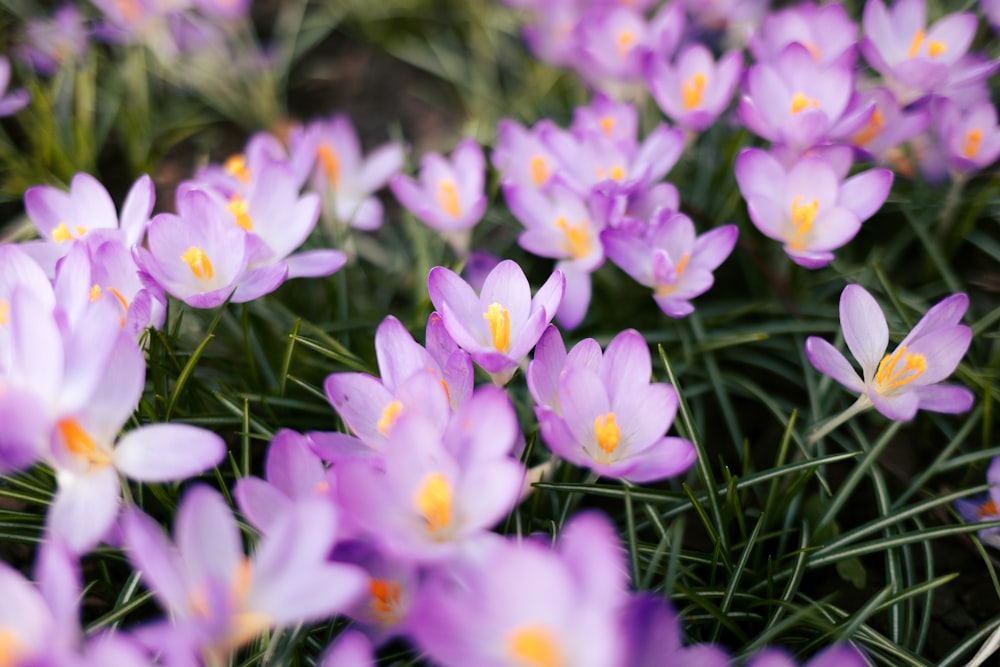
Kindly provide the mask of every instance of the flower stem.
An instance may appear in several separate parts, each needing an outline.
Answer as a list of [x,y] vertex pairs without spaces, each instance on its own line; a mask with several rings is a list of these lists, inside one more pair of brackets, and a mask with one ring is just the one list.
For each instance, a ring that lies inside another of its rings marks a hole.
[[872,407],[872,403],[866,394],[861,394],[858,398],[856,402],[840,414],[818,425],[810,434],[807,439],[807,446],[811,446],[836,428],[856,415]]

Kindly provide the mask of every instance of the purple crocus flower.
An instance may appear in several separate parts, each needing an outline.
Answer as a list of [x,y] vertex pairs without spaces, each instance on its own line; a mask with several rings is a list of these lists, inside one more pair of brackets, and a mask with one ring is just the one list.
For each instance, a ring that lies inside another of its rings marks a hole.
[[685,317],[695,309],[689,300],[708,290],[714,282],[713,272],[729,255],[735,246],[738,230],[735,225],[724,225],[697,237],[692,220],[686,216],[666,209],[660,209],[649,224],[634,220],[614,229],[606,229],[601,236],[608,257],[639,283],[654,290],[654,299],[664,313],[674,318]]
[[942,145],[947,152],[949,164],[957,173],[968,174],[982,169],[993,163],[1000,155],[1000,127],[997,122],[997,109],[989,99],[961,111],[956,104],[943,98],[935,106],[938,116],[938,129]]
[[26,106],[30,101],[30,94],[24,89],[19,88],[12,90],[8,90],[11,77],[11,65],[9,60],[5,56],[0,56],[0,117],[9,116],[14,114]]
[[738,110],[740,118],[749,130],[769,141],[785,145],[800,154],[823,142],[852,135],[865,125],[872,112],[872,106],[851,105],[854,88],[854,68],[839,62],[826,65],[818,64],[808,49],[796,42],[786,46],[772,63],[758,63],[747,71],[745,92]]
[[335,561],[354,564],[363,568],[369,575],[368,593],[343,612],[353,619],[367,636],[380,645],[393,638],[406,634],[411,607],[422,576],[422,566],[408,554],[402,557],[392,556],[368,540],[353,540],[340,543],[332,556]]
[[[529,366],[528,375],[532,395],[545,401],[536,410],[543,438],[552,451],[574,464],[584,466],[603,476],[624,479],[639,483],[661,479],[683,473],[695,462],[696,452],[691,442],[680,438],[663,436],[672,423],[678,404],[676,391],[665,383],[651,383],[651,362],[647,343],[637,331],[627,330],[619,334],[609,343],[603,357],[595,341],[588,339],[577,345],[588,351],[574,356],[585,363],[569,363],[558,330],[550,325],[539,344],[539,352]],[[545,406],[550,400],[555,388],[555,406]]]
[[[358,567],[327,561],[327,556],[337,537],[337,512],[329,502],[319,499],[298,503],[276,520],[251,557],[245,556],[237,522],[220,494],[206,486],[198,486],[187,491],[177,510],[174,529],[175,545],[168,541],[157,523],[135,508],[122,517],[126,555],[173,620],[174,629],[161,624],[147,629],[143,639],[158,650],[167,642],[183,645],[207,662],[226,660],[229,653],[272,627],[317,621],[337,614],[362,594],[367,578]],[[168,652],[178,653],[178,647],[166,645]]]
[[83,15],[75,5],[66,3],[56,9],[51,19],[30,19],[25,26],[25,39],[19,53],[20,57],[41,75],[52,76],[65,62],[76,63],[85,58],[89,45],[89,33]]
[[622,613],[623,630],[627,635],[626,648],[627,657],[621,664],[626,667],[662,667],[667,664],[673,667],[729,667],[733,664],[726,652],[715,646],[704,644],[682,647],[683,632],[679,617],[667,600],[660,595],[646,592],[632,594]]
[[337,638],[324,653],[319,663],[319,667],[375,667],[376,663],[372,643],[364,634],[353,630],[348,630],[340,634]]
[[[834,645],[820,652],[801,667],[867,667],[868,663],[858,650],[850,645]],[[765,648],[755,654],[751,660],[747,663],[747,667],[798,667],[799,663],[785,650],[777,648]]]
[[952,70],[965,56],[975,34],[979,19],[972,13],[958,13],[945,15],[928,28],[926,24],[926,0],[896,0],[889,10],[881,0],[867,0],[862,19],[864,37],[860,44],[861,51],[870,66],[883,75],[889,88],[893,90],[902,105],[906,105],[929,93],[934,92],[949,79]]
[[340,223],[362,230],[374,230],[381,226],[383,217],[382,203],[371,194],[386,185],[392,177],[401,170],[404,159],[403,147],[394,143],[385,144],[374,150],[366,157],[362,157],[360,142],[356,130],[346,115],[339,114],[328,120],[318,120],[311,123],[292,141],[292,155],[305,151],[312,153],[314,163],[312,185],[316,192],[332,197],[332,206],[335,217]]
[[545,327],[556,314],[565,289],[565,280],[561,271],[554,271],[532,299],[529,283],[519,265],[510,259],[497,265],[486,278],[482,291],[478,294],[454,272],[444,267],[435,267],[428,275],[428,291],[435,308],[440,314],[445,328],[453,340],[472,357],[473,361],[489,373],[496,384],[503,385],[509,381],[519,364],[536,344]]
[[847,359],[828,342],[818,337],[809,337],[805,344],[806,355],[814,367],[853,392],[859,393],[858,410],[873,407],[891,420],[904,421],[912,419],[918,409],[949,413],[968,411],[973,402],[973,393],[964,387],[940,383],[954,371],[969,346],[972,333],[968,327],[959,323],[968,306],[968,296],[956,294],[946,298],[930,309],[891,353],[885,354],[889,339],[887,323],[878,302],[860,285],[847,285],[840,298],[840,321],[848,348],[861,365],[862,373],[860,377]]
[[511,119],[503,119],[498,124],[496,146],[491,155],[492,164],[501,174],[501,182],[505,185],[511,184],[521,188],[532,187],[538,189],[545,187],[559,168],[558,162],[545,145],[540,136],[542,128],[555,125],[544,119],[529,130]]
[[735,170],[740,190],[747,202],[749,215],[755,226],[769,238],[784,242],[784,250],[799,265],[812,269],[824,266],[834,259],[832,251],[845,244],[856,235],[862,222],[875,213],[887,198],[893,179],[892,171],[874,168],[843,181],[849,162],[838,163],[817,155],[804,156],[786,170],[776,158],[762,149],[745,149],[737,158]]
[[737,51],[730,51],[716,62],[710,51],[703,45],[695,43],[683,50],[672,65],[655,57],[647,58],[644,69],[645,78],[651,93],[662,111],[677,124],[686,129],[694,131],[703,131],[709,127],[729,104],[743,68],[742,54]]
[[463,255],[467,245],[468,230],[481,220],[488,202],[484,192],[485,182],[485,157],[479,144],[469,138],[461,142],[454,150],[450,160],[436,153],[431,153],[424,156],[421,163],[419,184],[408,176],[399,173],[389,181],[390,188],[397,199],[420,220],[431,227],[445,233]]
[[412,612],[412,634],[418,646],[442,667],[477,665],[496,667],[552,666],[605,667],[622,664],[623,638],[617,622],[627,583],[623,552],[610,520],[595,513],[579,513],[567,523],[555,550],[546,539],[498,540],[464,568],[456,581],[441,571],[424,585]]
[[860,94],[863,99],[874,103],[875,108],[867,123],[850,138],[850,142],[861,156],[884,165],[894,165],[896,171],[904,173],[905,169],[900,168],[904,157],[900,146],[927,129],[931,121],[931,115],[929,109],[925,107],[903,110],[890,89],[879,87],[864,91]]
[[792,43],[798,43],[807,48],[816,62],[824,66],[838,62],[853,69],[856,59],[856,46],[858,27],[849,17],[843,5],[834,3],[818,6],[810,2],[803,2],[794,6],[772,12],[764,20],[759,31],[752,36],[749,46],[755,58],[760,62],[775,62],[785,47]]
[[[965,522],[974,523],[985,521],[991,521],[1000,519],[1000,473],[1000,457],[996,457],[992,460],[987,473],[987,480],[991,486],[988,493],[955,500],[954,507]],[[1000,548],[1000,527],[980,529],[977,534],[981,541],[996,548]]]

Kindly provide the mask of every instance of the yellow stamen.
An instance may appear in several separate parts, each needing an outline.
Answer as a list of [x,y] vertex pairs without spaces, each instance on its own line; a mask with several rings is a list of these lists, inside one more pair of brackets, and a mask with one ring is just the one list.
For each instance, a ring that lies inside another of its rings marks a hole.
[[143,16],[143,9],[137,0],[114,0],[114,4],[119,11],[126,22],[133,25],[137,24]]
[[699,71],[689,79],[682,83],[682,97],[685,110],[691,110],[699,106],[702,100],[707,82],[706,77]]
[[98,284],[94,284],[91,289],[89,295],[89,301],[92,302],[96,301],[100,297],[102,290]]
[[245,184],[249,183],[251,179],[251,175],[247,166],[246,160],[244,154],[234,154],[227,159],[223,164],[223,168],[225,172],[235,177]]
[[561,667],[565,665],[558,645],[551,632],[544,627],[534,626],[527,626],[516,629],[510,636],[507,645],[509,655],[514,658],[520,667]]
[[371,596],[369,608],[373,617],[381,623],[389,624],[394,623],[397,618],[401,599],[401,587],[399,582],[391,580],[372,578],[369,583],[369,588]]
[[21,643],[12,632],[0,628],[0,667],[14,667],[25,652]]
[[[901,345],[893,353],[885,355],[880,362],[875,375],[876,390],[881,394],[909,383],[919,377],[926,369],[926,358],[920,354],[912,354],[907,352],[907,346]],[[902,367],[897,369],[900,359],[904,361]]]
[[615,126],[615,119],[610,116],[605,116],[601,118],[600,123],[601,128],[605,135],[611,136]]
[[594,423],[594,428],[597,439],[598,446],[604,453],[605,462],[615,451],[620,442],[621,437],[619,428],[616,422],[614,412],[608,412],[607,414],[596,417]]
[[804,205],[800,203],[804,197],[798,195],[793,199],[791,207],[791,222],[793,230],[792,237],[788,242],[789,247],[795,250],[802,250],[804,247],[804,238],[811,229],[813,225],[818,212],[819,200],[815,198],[809,203]]
[[911,42],[908,53],[908,58],[915,58],[918,54],[922,46],[926,36],[926,32],[922,29],[919,29]]
[[205,280],[211,280],[214,275],[214,270],[211,262],[202,248],[195,246],[191,246],[181,255],[180,259],[189,265],[191,271],[197,278]]
[[60,243],[69,240],[76,240],[83,236],[87,230],[85,227],[79,225],[75,226],[76,235],[75,237],[65,222],[60,222],[58,226],[52,231],[52,238],[55,242]]
[[620,59],[625,59],[628,55],[632,47],[636,41],[635,35],[631,31],[625,30],[619,34],[616,43],[616,50],[617,54]]
[[690,259],[690,253],[687,253],[678,261],[675,267],[677,278],[673,283],[656,287],[654,291],[656,296],[666,296],[673,292],[677,285]]
[[586,218],[576,225],[570,225],[564,216],[560,216],[556,222],[556,226],[563,232],[565,239],[563,246],[565,251],[573,258],[578,258],[586,256],[591,252],[592,244],[588,231],[588,227]]
[[992,499],[991,499],[980,505],[977,511],[977,517],[981,519],[988,517],[996,516],[999,513],[996,505]]
[[610,170],[610,178],[617,182],[621,182],[626,177],[626,172],[624,168],[618,165],[614,165]]
[[974,159],[977,155],[980,149],[982,137],[982,131],[977,128],[966,132],[960,151],[963,156],[969,159]]
[[403,408],[403,404],[397,400],[393,400],[382,411],[381,416],[377,424],[378,430],[385,435],[388,435],[389,431],[402,412]]
[[540,187],[546,183],[550,175],[550,173],[546,162],[544,158],[536,155],[532,157],[530,165],[530,171],[533,182],[538,187]]
[[316,483],[314,487],[314,491],[315,495],[326,495],[330,492],[331,488],[329,482],[325,480],[320,480],[322,481]]
[[451,216],[457,218],[461,213],[461,209],[457,190],[453,181],[446,179],[439,183],[436,194],[436,201],[439,207]]
[[129,303],[119,291],[115,288],[111,286],[106,286],[106,290],[111,293],[116,297],[126,314],[127,314],[129,307]]
[[856,146],[863,146],[867,144],[880,134],[884,128],[884,118],[879,109],[875,109],[866,126],[859,131],[852,139],[852,144]]
[[819,108],[819,101],[815,98],[809,98],[800,92],[796,92],[793,96],[791,107],[791,112],[793,115],[798,113],[807,108]]
[[320,167],[324,172],[331,187],[335,189],[339,186],[341,171],[340,161],[333,147],[323,142],[317,150],[317,157]]
[[806,41],[807,42],[800,42],[810,53],[816,63],[820,63],[822,60],[822,50],[815,45],[810,42]]
[[96,466],[104,466],[111,464],[111,459],[108,453],[98,448],[92,439],[75,418],[64,418],[57,423],[57,428],[69,452],[84,459],[90,464]]
[[10,306],[9,301],[0,299],[0,326],[5,326],[9,324],[10,318]]
[[226,206],[227,210],[235,216],[235,221],[237,225],[249,232],[253,231],[254,227],[252,219],[248,212],[248,202],[240,194],[236,193],[232,195]]
[[928,45],[928,54],[930,58],[934,58],[946,52],[947,50],[947,45],[942,42],[931,40]]
[[426,475],[416,494],[415,501],[416,508],[426,523],[428,532],[433,534],[448,528],[451,524],[452,516],[453,491],[446,477],[441,472],[433,472]]
[[498,352],[505,353],[509,352],[510,322],[509,312],[498,303],[494,302],[488,307],[487,312],[482,316],[488,321],[494,347]]

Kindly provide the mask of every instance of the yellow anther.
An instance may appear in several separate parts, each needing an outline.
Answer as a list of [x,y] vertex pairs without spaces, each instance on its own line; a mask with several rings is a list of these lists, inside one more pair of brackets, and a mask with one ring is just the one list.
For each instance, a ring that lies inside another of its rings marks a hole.
[[690,252],[681,257],[675,266],[675,270],[677,278],[674,282],[667,284],[657,286],[654,291],[655,295],[660,297],[669,295],[675,290],[679,282],[680,277],[682,276],[690,259]]
[[947,50],[947,45],[942,42],[931,40],[928,45],[928,53],[929,57],[934,58],[946,52]]
[[401,587],[399,582],[386,579],[370,578],[369,589],[371,596],[369,607],[373,617],[380,622],[387,624],[393,623],[398,616],[401,599]]
[[94,284],[91,289],[89,295],[89,301],[92,302],[96,301],[100,296],[102,291],[100,286],[98,284]]
[[635,36],[630,30],[626,30],[619,33],[616,43],[616,51],[619,58],[624,59],[627,57],[632,47],[636,42]]
[[819,204],[818,199],[814,198],[809,204],[801,204],[803,197],[799,195],[792,200],[791,209],[792,239],[788,240],[788,246],[796,250],[802,250],[804,247],[804,238],[811,229],[817,216]]
[[911,42],[908,53],[908,58],[915,58],[918,54],[922,46],[926,36],[925,30],[919,29]]
[[14,667],[25,654],[24,646],[12,632],[0,628],[0,667]]
[[426,475],[416,494],[415,501],[416,508],[425,521],[428,531],[433,534],[438,533],[450,527],[452,520],[453,490],[446,477],[441,472],[433,472]]
[[598,446],[604,453],[605,460],[614,453],[620,442],[621,437],[619,428],[616,422],[614,412],[608,412],[607,414],[596,417],[594,423],[594,428],[597,439]]
[[230,175],[235,177],[245,184],[249,183],[251,179],[251,175],[246,162],[244,154],[234,154],[227,159],[223,165],[224,171]]
[[819,101],[815,98],[809,98],[801,92],[796,92],[793,96],[791,106],[791,112],[793,115],[798,113],[807,108],[819,108]]
[[533,625],[516,629],[510,636],[507,645],[509,654],[520,667],[561,667],[565,665],[558,645],[551,632],[545,628]]
[[865,127],[852,137],[852,144],[856,146],[863,146],[867,144],[880,134],[884,128],[884,118],[880,110],[875,109],[873,113]]
[[9,324],[10,318],[10,303],[6,300],[0,299],[0,326],[5,326]]
[[321,496],[329,494],[331,487],[328,481],[324,480],[321,480],[314,485],[313,491],[315,495],[319,495]]
[[211,262],[202,248],[195,246],[191,246],[181,255],[180,259],[188,264],[191,271],[197,278],[205,280],[211,280],[214,276],[214,270]]
[[494,302],[488,307],[487,312],[482,315],[488,322],[493,342],[494,347],[498,352],[505,353],[509,352],[510,322],[509,312],[498,303]]
[[388,435],[390,430],[399,417],[403,410],[403,404],[397,400],[393,400],[384,408],[377,423],[378,430],[385,435]]
[[805,42],[800,42],[810,53],[816,63],[820,63],[822,60],[822,50],[812,43],[807,41],[803,41]]
[[[906,345],[901,345],[893,353],[885,355],[880,362],[875,375],[876,390],[882,393],[887,392],[911,382],[920,376],[926,369],[926,359],[924,355],[908,353]],[[902,359],[903,365],[898,367]]]
[[600,124],[601,128],[605,135],[610,137],[614,130],[616,122],[614,117],[610,116],[605,116],[600,119]]
[[111,463],[111,459],[108,453],[98,448],[92,439],[75,418],[64,418],[57,423],[57,428],[69,452],[84,459],[90,464],[96,466],[104,466]]
[[239,193],[234,193],[230,199],[226,206],[227,210],[234,215],[236,224],[247,231],[252,232],[254,228],[252,219],[248,212],[248,202]]
[[706,77],[700,71],[682,83],[682,97],[685,110],[691,110],[697,107],[701,104],[707,82]]
[[550,171],[544,158],[537,155],[532,157],[530,164],[530,171],[533,182],[537,187],[541,187],[547,182],[550,175]]
[[565,239],[563,247],[566,252],[573,258],[578,258],[586,256],[591,252],[592,244],[586,219],[582,220],[576,225],[570,225],[564,216],[560,216],[556,222],[556,226],[563,232]]
[[619,165],[615,165],[610,169],[609,174],[611,179],[617,182],[621,182],[626,176],[626,171],[623,167]]
[[438,206],[449,215],[455,218],[459,217],[461,213],[460,203],[457,189],[454,182],[448,178],[439,183],[435,197]]
[[335,189],[338,187],[341,175],[341,168],[340,161],[334,148],[326,143],[322,143],[317,150],[317,157],[320,167],[326,175],[328,181],[331,187]]
[[60,222],[52,232],[52,238],[55,242],[60,243],[69,240],[76,240],[83,236],[88,229],[79,225],[75,226],[76,235],[74,235],[65,222]]
[[991,498],[977,508],[977,517],[982,519],[995,516],[999,513],[996,505]]
[[982,131],[977,128],[972,130],[967,131],[961,145],[960,151],[963,156],[969,159],[974,159],[978,154],[980,149],[982,138]]

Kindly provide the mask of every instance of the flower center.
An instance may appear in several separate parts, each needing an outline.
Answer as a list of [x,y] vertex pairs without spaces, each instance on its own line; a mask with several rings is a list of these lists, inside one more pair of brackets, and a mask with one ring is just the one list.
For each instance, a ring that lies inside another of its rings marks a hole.
[[616,122],[614,117],[610,116],[605,116],[600,119],[600,125],[602,130],[606,136],[610,137],[614,130]]
[[791,222],[793,231],[792,235],[793,237],[788,244],[792,249],[801,251],[804,247],[804,238],[811,229],[817,216],[819,203],[817,198],[813,198],[811,202],[807,204],[800,204],[804,197],[798,194],[793,200],[791,206]]
[[456,218],[460,216],[461,212],[459,197],[455,184],[451,179],[441,180],[438,186],[436,194],[436,201],[439,207],[452,217]]
[[564,246],[564,250],[570,254],[573,258],[578,258],[583,257],[590,253],[592,245],[588,233],[587,221],[583,220],[576,225],[570,225],[564,216],[560,216],[556,222],[556,226],[563,232],[565,239]]
[[[121,326],[124,327],[126,322],[126,318],[129,308],[129,304],[127,300],[117,289],[111,286],[107,286],[104,288],[116,298],[123,309],[124,315],[121,319]],[[93,302],[100,298],[103,292],[102,288],[97,284],[95,282],[90,291],[89,300]]]
[[426,475],[416,494],[415,501],[416,508],[425,521],[428,532],[432,534],[439,533],[450,526],[452,519],[453,491],[446,477],[441,472],[433,472]]
[[791,104],[791,112],[793,115],[798,113],[807,108],[812,108],[817,109],[821,106],[817,98],[810,98],[800,92],[796,92],[793,96]]
[[689,79],[682,83],[682,97],[685,110],[691,110],[699,106],[702,100],[707,81],[704,73],[698,72]]
[[10,318],[10,306],[9,301],[0,299],[0,326],[5,326],[9,324]]
[[204,280],[211,280],[214,275],[214,270],[211,262],[202,248],[195,246],[190,246],[181,256],[181,260],[187,263],[192,273],[198,278]]
[[603,451],[602,462],[607,463],[619,444],[621,439],[620,430],[617,424],[614,412],[609,412],[604,415],[600,415],[595,418],[594,426],[598,447]]
[[[924,355],[908,353],[906,345],[901,345],[893,353],[885,355],[880,362],[875,375],[876,388],[879,393],[884,393],[905,385],[918,378],[926,369],[926,359]],[[903,364],[899,365],[902,359]]]
[[22,644],[13,633],[0,627],[0,667],[14,667],[20,657],[24,657],[24,650]]
[[969,159],[974,159],[979,153],[982,137],[982,131],[978,128],[967,131],[961,146],[961,154]]
[[246,160],[244,155],[239,153],[231,156],[224,162],[223,167],[225,172],[241,181],[242,183],[246,184],[250,183],[251,175],[247,165]]
[[398,613],[401,597],[401,588],[399,582],[386,579],[371,578],[369,584],[369,588],[371,596],[369,607],[372,616],[381,623],[388,625],[395,623],[398,617]]
[[331,187],[335,188],[339,185],[341,172],[340,162],[335,151],[330,145],[323,143],[317,150],[317,157],[320,167],[326,175],[328,182]]
[[674,268],[676,275],[673,281],[667,284],[660,285],[656,287],[655,292],[656,296],[667,296],[675,290],[680,279],[690,259],[690,253],[683,255]]
[[385,435],[388,435],[390,430],[400,415],[403,409],[403,404],[397,400],[393,400],[384,408],[377,423],[378,430]]
[[75,418],[64,418],[57,423],[57,428],[68,451],[74,455],[82,459],[92,466],[99,467],[110,465],[111,459],[108,453],[98,448],[92,439]]
[[495,302],[490,304],[486,312],[483,317],[487,320],[492,338],[494,347],[497,351],[505,354],[509,351],[510,343],[510,319],[509,312],[498,303]]
[[863,146],[867,144],[880,134],[884,128],[884,118],[879,109],[876,109],[865,126],[852,138],[852,144],[856,146]]
[[635,35],[629,30],[624,30],[618,34],[615,46],[617,54],[620,59],[625,59],[628,55],[632,47],[636,42]]
[[86,232],[88,228],[78,225],[74,227],[76,233],[75,237],[65,222],[60,222],[56,228],[52,231],[52,238],[55,242],[60,243],[69,240],[75,240],[81,238]]
[[988,517],[994,517],[999,513],[995,503],[991,498],[978,507],[977,517],[981,519],[985,519]]
[[251,233],[254,227],[252,219],[248,212],[248,203],[239,193],[233,194],[226,206],[227,210],[235,216],[235,221],[238,226]]
[[[914,58],[918,56],[926,40],[926,31],[922,29],[917,31],[910,45],[908,53],[908,58]],[[930,40],[927,44],[927,53],[930,58],[939,56],[947,51],[947,46],[942,42],[934,40]]]
[[546,162],[543,157],[537,155],[532,157],[530,164],[530,171],[533,182],[538,187],[540,187],[546,183],[549,177],[549,170]]
[[561,667],[565,664],[562,659],[560,649],[550,631],[543,627],[535,626],[526,626],[515,630],[509,637],[507,646],[509,655],[514,658],[521,667]]

